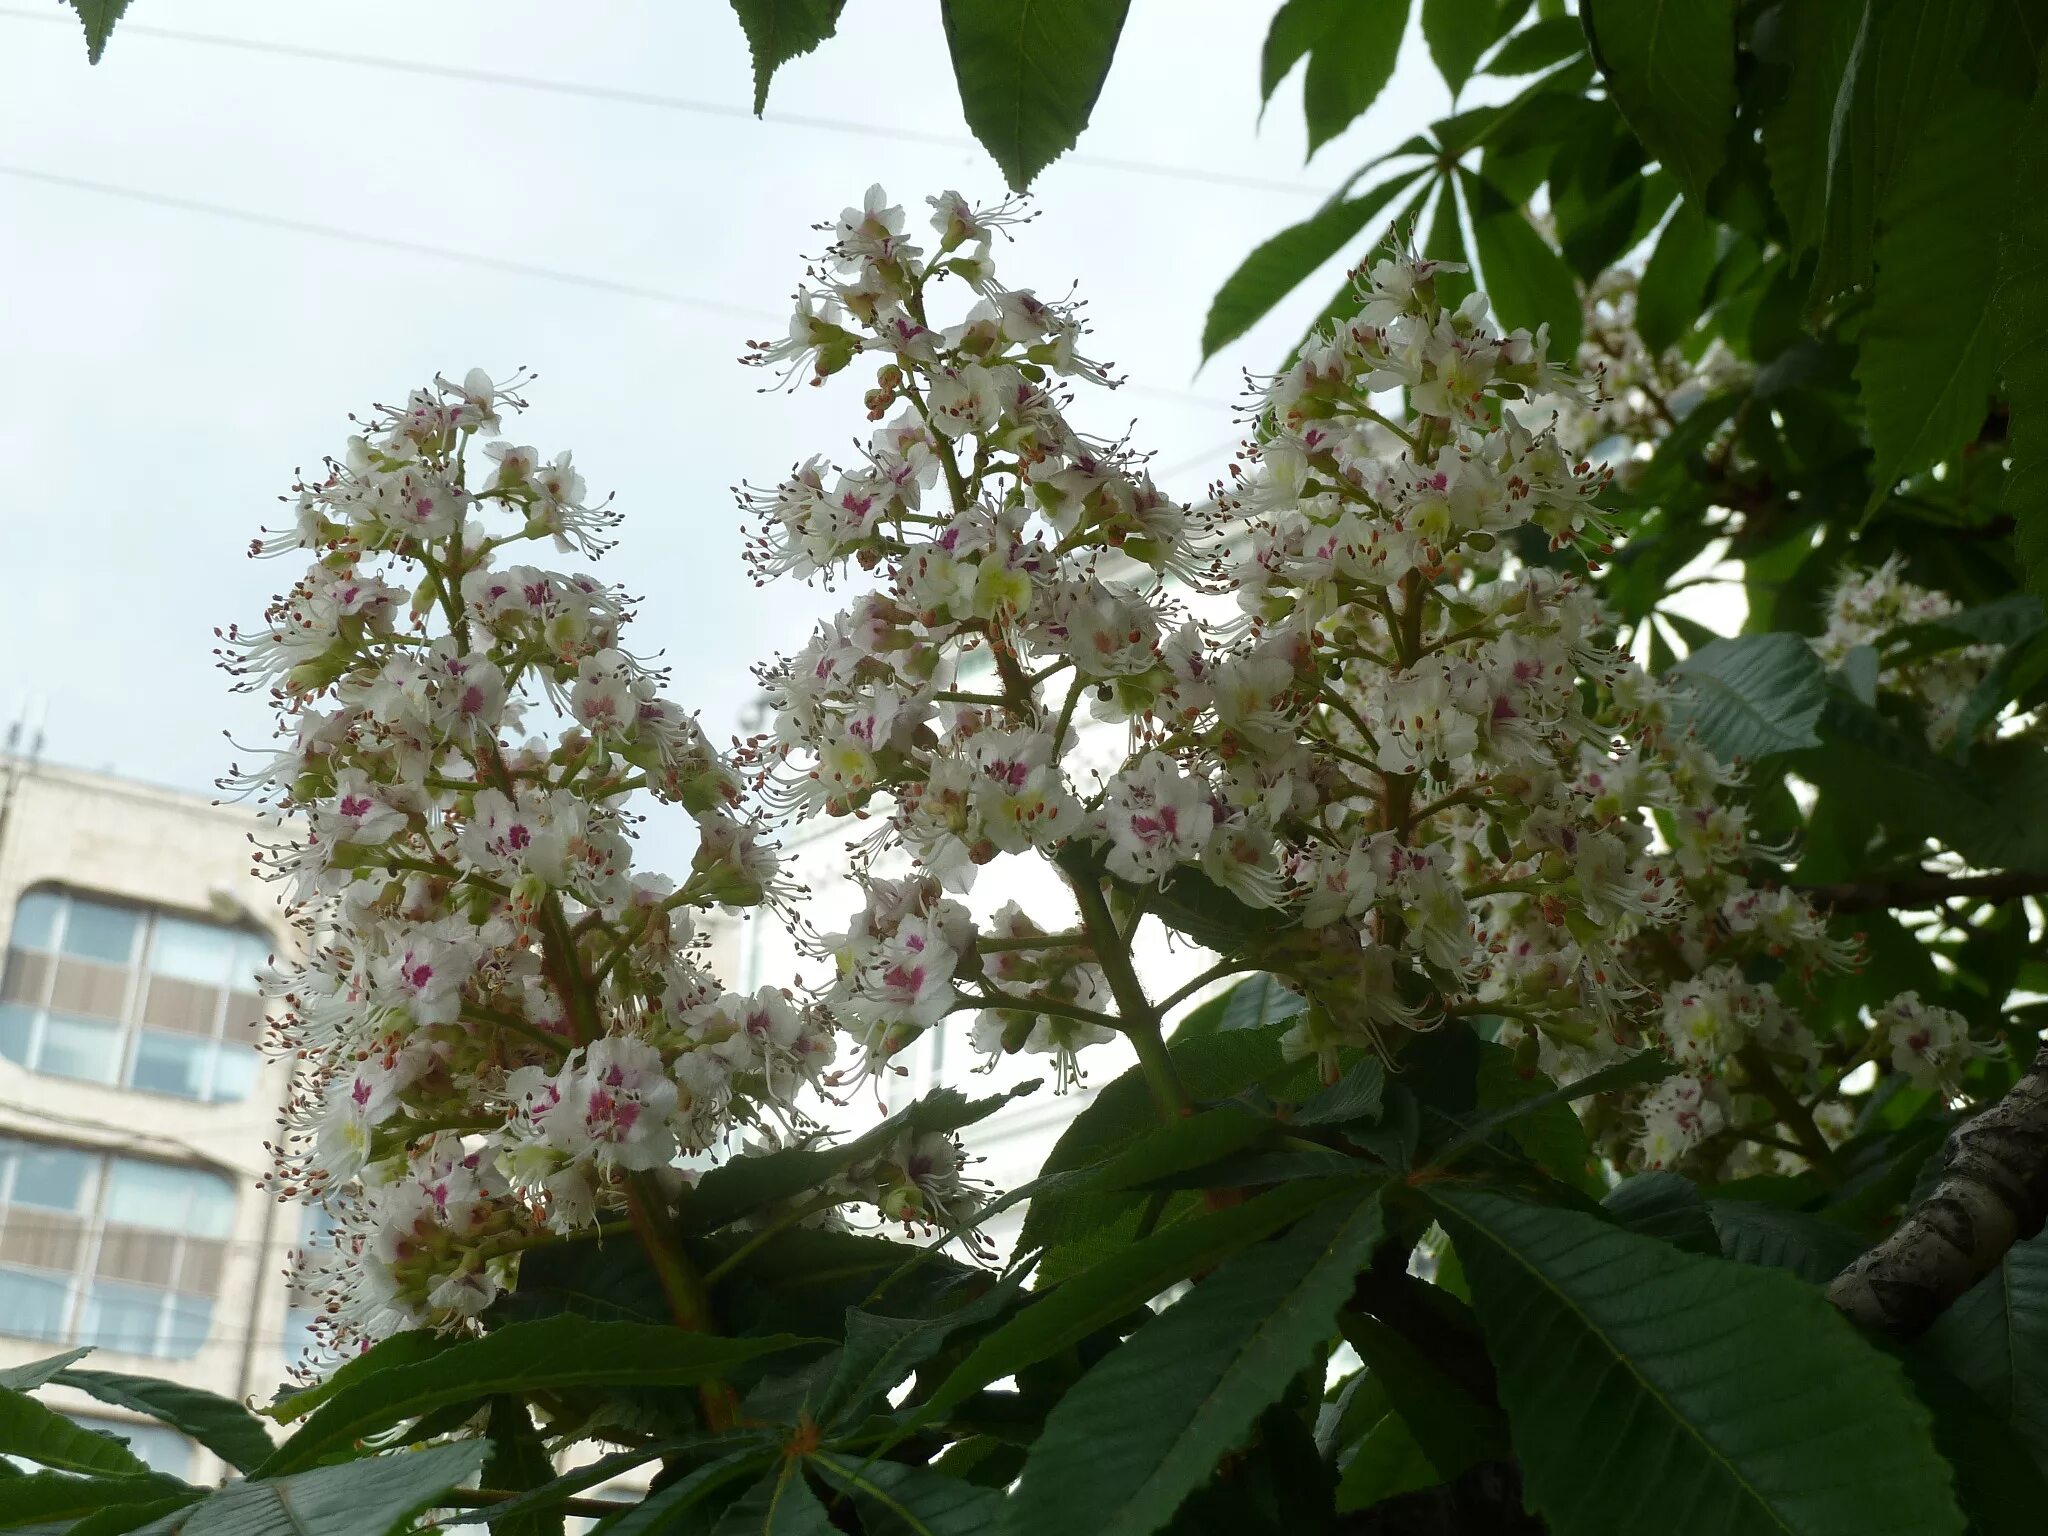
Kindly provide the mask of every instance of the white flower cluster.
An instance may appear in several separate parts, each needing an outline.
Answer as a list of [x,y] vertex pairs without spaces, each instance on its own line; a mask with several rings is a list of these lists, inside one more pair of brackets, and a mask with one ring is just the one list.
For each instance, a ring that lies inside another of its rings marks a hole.
[[[498,436],[516,395],[476,372],[381,411],[319,482],[299,488],[295,526],[258,548],[309,561],[257,633],[229,633],[224,663],[276,700],[288,748],[237,781],[291,815],[299,836],[265,857],[308,927],[308,958],[274,979],[304,1080],[278,1151],[280,1188],[338,1209],[337,1236],[314,1260],[338,1339],[473,1316],[514,1276],[520,1252],[571,1234],[630,1229],[644,1243],[684,1180],[675,1164],[747,1132],[764,1148],[810,1133],[797,1099],[823,1081],[846,1032],[871,1072],[954,1013],[973,1012],[980,1051],[1045,1053],[1066,1084],[1084,1048],[1127,1035],[1166,1106],[1179,1091],[1159,1039],[1171,1005],[1132,966],[1134,930],[1152,918],[1223,954],[1211,976],[1265,970],[1310,999],[1287,1044],[1334,1075],[1344,1051],[1386,1048],[1393,1033],[1492,1018],[1560,1078],[1655,1044],[1683,1070],[1631,1107],[1615,1156],[1664,1164],[1771,1123],[1769,1106],[1811,1087],[1821,1055],[1786,1004],[1803,977],[1854,958],[1800,895],[1749,883],[1750,835],[1727,772],[1679,727],[1666,690],[1616,649],[1581,575],[1606,474],[1562,448],[1546,400],[1598,398],[1549,358],[1546,332],[1496,329],[1483,296],[1440,304],[1437,265],[1397,251],[1360,276],[1358,313],[1310,342],[1253,404],[1253,441],[1199,509],[1164,495],[1127,443],[1086,436],[1067,420],[1071,383],[1109,384],[1074,307],[1000,284],[991,251],[1019,211],[935,198],[928,250],[877,188],[842,216],[785,340],[753,360],[818,380],[870,359],[870,436],[851,466],[811,458],[775,487],[747,491],[754,575],[863,579],[863,591],[798,653],[762,670],[776,708],[775,733],[724,759],[623,640],[630,604],[614,587],[514,561],[535,540],[594,556],[617,520],[572,467]],[[691,911],[793,897],[748,803],[777,816],[863,818],[862,906],[845,931],[819,941],[836,968],[819,992],[730,993],[699,963]],[[824,1219],[858,1201],[906,1221],[958,1226],[978,1201],[951,1139],[910,1136],[770,1219]],[[1005,854],[1051,860],[1074,906],[1050,925],[1011,904],[979,926],[958,896]],[[682,884],[633,869],[631,797],[642,792],[696,817],[700,847]],[[1961,1048],[1904,998],[1911,1069],[1941,1071]],[[1121,745],[1100,770],[1082,769],[1083,706]],[[1399,390],[1412,410],[1396,420],[1374,403]]]
[[[1857,648],[1878,648],[1899,629],[1914,625],[1935,624],[1960,612],[1963,606],[1946,593],[1920,586],[1904,578],[1901,557],[1895,555],[1873,571],[1845,571],[1829,599],[1824,632],[1814,643],[1822,662],[1839,668]],[[1876,676],[1877,689],[1904,698],[1920,715],[1929,744],[1942,748],[1954,738],[1968,703],[2004,650],[1997,644],[1972,644],[1924,653],[1910,650],[1900,659],[1888,659]]]
[[[1171,502],[1128,446],[1087,437],[1069,421],[1063,380],[1108,383],[1082,353],[1079,315],[998,282],[989,250],[1013,210],[975,211],[953,194],[934,200],[928,251],[878,189],[839,220],[818,289],[802,293],[789,340],[756,357],[818,380],[871,357],[873,435],[851,467],[812,458],[777,487],[746,491],[759,576],[870,573],[873,584],[802,650],[764,674],[778,714],[763,766],[781,811],[879,819],[864,852],[908,851],[923,883],[868,880],[868,910],[835,947],[841,974],[829,1000],[877,1066],[951,1011],[979,1009],[981,1047],[1055,1053],[1146,1027],[1157,1001],[1105,959],[1148,913],[1226,951],[1226,964],[1276,973],[1312,999],[1290,1042],[1334,1070],[1340,1052],[1457,1016],[1499,1016],[1540,1038],[1544,1065],[1572,1076],[1647,1042],[1665,1044],[1689,1072],[1693,1099],[1748,1084],[1738,1053],[1801,1070],[1815,1054],[1767,987],[1742,980],[1745,959],[1798,976],[1854,958],[1801,896],[1748,884],[1749,836],[1726,771],[1679,729],[1664,690],[1611,645],[1589,588],[1561,556],[1586,539],[1605,474],[1562,449],[1547,402],[1599,398],[1549,358],[1545,333],[1494,329],[1483,295],[1448,309],[1436,300],[1438,265],[1395,252],[1361,276],[1359,313],[1311,341],[1255,403],[1256,443],[1202,508]],[[1079,921],[1043,927],[1013,907],[984,935],[954,899],[992,859],[1026,851],[1055,859],[1075,894]],[[1078,710],[1124,725],[1126,752],[1105,774],[1080,769]],[[1665,1162],[1706,1138],[1704,1114],[1681,1136],[1647,1112],[1637,1152]],[[933,316],[946,285],[964,290],[957,320]],[[1391,420],[1374,401],[1398,389],[1414,414]],[[1105,925],[1104,895],[1128,917]]]
[[[496,436],[523,400],[475,371],[459,384],[442,379],[375,417],[319,482],[297,488],[295,524],[257,549],[301,552],[310,564],[254,633],[228,632],[222,662],[250,689],[268,689],[290,747],[229,782],[275,805],[298,836],[258,855],[308,932],[307,959],[272,979],[283,1009],[279,1043],[305,1064],[277,1156],[281,1191],[328,1204],[340,1218],[331,1241],[307,1258],[337,1342],[474,1313],[496,1296],[523,1250],[554,1235],[596,1230],[630,1212],[633,1180],[673,1193],[679,1156],[718,1147],[736,1128],[805,1130],[797,1096],[820,1080],[839,1047],[829,1012],[774,989],[738,996],[705,971],[693,942],[693,909],[780,899],[776,853],[739,809],[743,782],[625,645],[628,599],[594,579],[515,562],[534,540],[596,554],[615,514],[590,502],[567,453],[550,460]],[[642,792],[692,813],[701,834],[692,872],[681,884],[633,869],[631,797]],[[841,1199],[888,1200],[894,1215],[958,1219],[958,1189],[929,1210],[901,1192],[917,1182],[878,1164],[879,1185],[841,1187]]]

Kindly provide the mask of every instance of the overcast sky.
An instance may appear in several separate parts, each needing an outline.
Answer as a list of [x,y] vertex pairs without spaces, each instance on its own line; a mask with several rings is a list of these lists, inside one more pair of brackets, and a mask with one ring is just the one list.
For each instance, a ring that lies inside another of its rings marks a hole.
[[[268,718],[210,667],[213,626],[254,619],[288,571],[242,554],[295,469],[341,447],[347,415],[442,370],[539,371],[521,440],[574,451],[594,490],[615,492],[628,517],[611,576],[646,598],[634,645],[680,664],[677,696],[723,736],[751,694],[747,662],[798,642],[824,598],[745,582],[729,485],[845,444],[862,426],[858,384],[773,396],[734,361],[746,337],[777,333],[816,223],[878,181],[911,209],[947,186],[991,200],[1002,180],[962,124],[934,3],[854,0],[835,40],[781,72],[764,122],[750,119],[746,46],[723,4],[364,0],[346,6],[135,0],[100,67],[89,69],[68,10],[0,6],[0,249],[8,298],[0,310],[0,501],[7,582],[0,606],[0,719],[46,708],[48,759],[199,790],[224,767],[223,729],[261,741]],[[1097,325],[1094,354],[1115,360],[1133,386],[1086,402],[1077,419],[1098,432],[1134,421],[1171,485],[1195,492],[1227,458],[1238,369],[1271,367],[1334,285],[1336,267],[1198,376],[1197,339],[1210,295],[1252,245],[1301,217],[1357,163],[1397,142],[1447,105],[1418,38],[1411,35],[1393,86],[1369,114],[1305,168],[1297,77],[1259,122],[1257,51],[1272,6],[1240,0],[1137,0],[1091,129],[1035,187],[1041,217],[1002,261],[1007,281],[1053,292],[1077,282]]]

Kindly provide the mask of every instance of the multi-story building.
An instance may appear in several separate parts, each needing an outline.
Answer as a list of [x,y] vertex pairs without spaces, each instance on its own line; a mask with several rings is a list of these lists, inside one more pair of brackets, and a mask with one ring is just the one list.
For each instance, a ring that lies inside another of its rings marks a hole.
[[[263,1010],[252,976],[271,953],[290,942],[268,886],[252,872],[250,835],[266,836],[253,812],[106,776],[0,757],[0,1162],[0,1369],[90,1344],[89,1368],[162,1376],[235,1398],[268,1399],[298,1348],[280,1271],[299,1236],[298,1214],[255,1187],[288,1090],[290,1067],[258,1053]],[[73,1389],[49,1387],[45,1399],[84,1422],[128,1437],[135,1452],[165,1471],[209,1481],[222,1470],[208,1453],[157,1423],[130,1417]]]

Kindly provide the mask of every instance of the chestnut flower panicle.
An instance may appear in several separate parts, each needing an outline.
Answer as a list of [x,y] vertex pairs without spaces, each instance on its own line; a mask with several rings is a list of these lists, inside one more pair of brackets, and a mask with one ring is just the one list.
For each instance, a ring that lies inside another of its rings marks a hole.
[[[989,248],[1016,210],[934,198],[929,241],[877,188],[839,220],[788,342],[753,358],[816,382],[869,362],[871,436],[851,465],[812,457],[776,486],[743,489],[757,579],[821,575],[862,589],[803,649],[764,671],[776,728],[754,761],[772,809],[788,817],[856,817],[875,827],[856,849],[868,911],[835,942],[834,1011],[860,1020],[864,1064],[874,1071],[949,1014],[973,1009],[982,1051],[1051,1050],[1066,1078],[1086,1044],[1156,1027],[1157,1001],[1112,962],[1148,912],[1225,952],[1225,968],[1274,973],[1309,1000],[1289,1044],[1335,1072],[1340,1055],[1463,1018],[1499,1018],[1545,1068],[1570,1079],[1646,1046],[1669,1051],[1689,1081],[1627,1111],[1615,1156],[1661,1163],[1692,1152],[1743,1106],[1763,1061],[1804,1072],[1811,1052],[1762,974],[1788,985],[1856,957],[1804,897],[1747,878],[1758,852],[1731,789],[1740,778],[1689,734],[1681,699],[1620,650],[1582,573],[1609,538],[1595,508],[1608,476],[1559,441],[1557,404],[1598,405],[1601,388],[1551,357],[1547,332],[1497,328],[1484,295],[1440,301],[1441,265],[1396,249],[1357,274],[1357,313],[1318,334],[1250,402],[1248,446],[1198,507],[1168,497],[1128,442],[1089,436],[1071,420],[1076,386],[1114,382],[1087,357],[1079,308],[1003,286]],[[1002,854],[1051,858],[1075,893],[1078,919],[1042,924],[1013,907],[982,933],[957,898]],[[909,856],[912,883],[875,877],[882,856]],[[1092,908],[1107,893],[1136,915],[1120,928]],[[981,946],[993,942],[1036,963],[993,967]],[[1413,414],[1395,421],[1375,402],[1403,389]],[[1108,726],[1123,748],[1099,763]]]
[[[705,968],[692,913],[710,907],[784,903],[793,890],[742,802],[743,779],[627,643],[632,600],[593,576],[521,563],[530,543],[597,555],[617,515],[588,496],[568,454],[549,458],[495,436],[524,400],[481,372],[435,382],[363,423],[341,457],[294,491],[292,527],[258,543],[259,554],[299,553],[307,565],[254,631],[229,630],[220,657],[242,687],[270,694],[287,747],[227,781],[277,812],[282,840],[257,854],[305,931],[304,957],[267,981],[281,1007],[274,1044],[302,1064],[276,1153],[276,1189],[327,1207],[334,1227],[304,1258],[301,1286],[320,1296],[327,1344],[346,1350],[401,1326],[456,1323],[491,1303],[532,1245],[620,1224],[634,1180],[674,1192],[680,1157],[717,1149],[740,1131],[810,1134],[802,1096],[819,1085],[839,1050],[840,1027],[826,1008],[769,988],[750,998],[729,991]],[[633,797],[645,794],[698,819],[698,856],[682,884],[635,868]],[[917,1218],[893,1172],[888,1183],[837,1195]]]

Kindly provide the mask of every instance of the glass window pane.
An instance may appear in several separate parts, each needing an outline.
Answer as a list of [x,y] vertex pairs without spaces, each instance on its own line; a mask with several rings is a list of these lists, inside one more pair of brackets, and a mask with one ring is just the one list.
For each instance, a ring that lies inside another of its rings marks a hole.
[[53,960],[49,957],[30,950],[9,950],[6,959],[4,973],[0,973],[0,997],[29,1005],[40,1005],[46,1003]]
[[117,1020],[125,1018],[132,977],[132,971],[126,967],[65,957],[57,962],[51,985],[49,1003],[54,1010],[94,1018]]
[[270,936],[242,931],[236,934],[237,951],[232,965],[230,985],[242,990],[254,990],[254,979],[258,973],[268,968],[275,945]]
[[70,1282],[68,1278],[36,1274],[0,1266],[0,1331],[20,1337],[58,1341],[64,1334]]
[[215,1036],[221,1012],[222,992],[217,986],[199,984],[153,974],[147,981],[147,990],[140,1014],[142,1023],[169,1031],[207,1038]]
[[130,908],[105,904],[74,896],[69,903],[62,946],[65,953],[115,964],[126,964],[132,960],[140,924],[139,912]]
[[167,1293],[149,1288],[95,1281],[88,1286],[78,1334],[79,1342],[117,1351],[140,1354],[159,1354],[158,1331]]
[[111,1023],[52,1014],[45,1019],[40,1059],[34,1065],[43,1072],[92,1082],[111,1083],[118,1079],[122,1054],[121,1027]]
[[124,1440],[132,1453],[154,1471],[183,1479],[189,1476],[192,1464],[193,1443],[166,1425],[138,1420],[118,1420],[90,1415],[76,1415],[74,1421],[86,1428]]
[[135,1088],[193,1099],[205,1098],[207,1090],[207,1075],[214,1049],[211,1042],[144,1030],[139,1035],[129,1083]]
[[28,1064],[32,1038],[35,1010],[27,1005],[0,1002],[0,1055],[23,1065]]
[[170,1358],[190,1358],[205,1344],[210,1333],[214,1304],[210,1297],[171,1293],[165,1341],[160,1352]]
[[235,930],[159,913],[155,921],[149,965],[153,973],[181,980],[218,986],[228,980],[241,937]]
[[17,902],[9,942],[10,946],[53,949],[57,914],[61,901],[59,893],[47,890],[32,890],[22,895]]
[[72,1149],[17,1143],[7,1148],[8,1160],[13,1163],[14,1173],[9,1199],[12,1205],[75,1212],[84,1211],[95,1158],[90,1154]]
[[233,1191],[225,1178],[197,1169],[123,1158],[111,1163],[104,1212],[106,1221],[207,1237],[225,1237],[232,1223]]
[[237,1102],[247,1098],[253,1090],[262,1059],[252,1047],[227,1042],[218,1047],[210,1099],[215,1102]]

